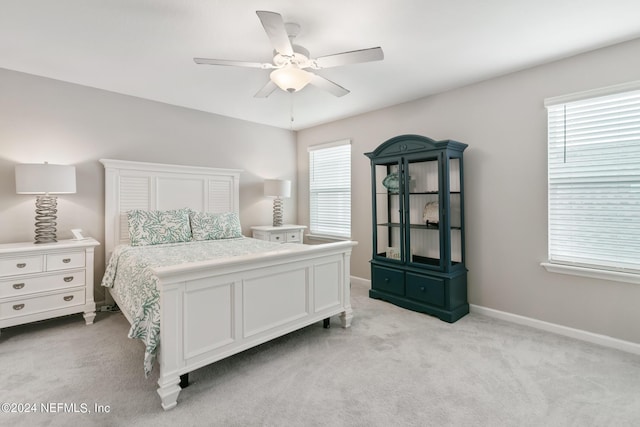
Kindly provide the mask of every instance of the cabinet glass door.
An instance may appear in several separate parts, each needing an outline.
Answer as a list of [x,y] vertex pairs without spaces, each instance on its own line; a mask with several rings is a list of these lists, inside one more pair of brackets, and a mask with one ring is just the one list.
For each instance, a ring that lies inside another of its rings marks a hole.
[[462,159],[451,157],[449,160],[449,187],[450,209],[449,215],[450,219],[450,226],[447,232],[450,233],[449,240],[451,243],[450,254],[451,252],[451,265],[455,265],[464,262],[463,256],[464,252],[463,232],[462,179]]
[[374,242],[374,256],[397,261],[404,262],[404,237],[402,231],[403,224],[401,214],[402,198],[400,163],[395,163],[376,164],[374,170],[375,192],[374,190],[375,204],[376,238]]
[[439,201],[440,190],[439,157],[435,157],[417,160],[408,160],[406,169],[408,177],[407,210],[406,218],[408,234],[407,256],[410,262],[432,267],[440,268],[442,263],[441,248],[442,241],[440,231],[442,224],[442,211]]

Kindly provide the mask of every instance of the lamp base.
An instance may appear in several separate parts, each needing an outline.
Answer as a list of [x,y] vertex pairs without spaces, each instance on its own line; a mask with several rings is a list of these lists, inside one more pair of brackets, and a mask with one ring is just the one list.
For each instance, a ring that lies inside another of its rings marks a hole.
[[53,196],[46,195],[42,196],[38,196],[36,200],[35,233],[35,244],[56,242],[57,240],[56,236],[57,202],[57,197]]
[[282,226],[283,224],[283,200],[279,198],[275,198],[273,204],[273,226]]

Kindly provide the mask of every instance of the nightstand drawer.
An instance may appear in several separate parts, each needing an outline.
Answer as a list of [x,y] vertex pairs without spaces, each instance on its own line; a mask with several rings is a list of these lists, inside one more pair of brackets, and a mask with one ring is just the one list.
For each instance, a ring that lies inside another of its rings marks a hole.
[[40,254],[36,256],[28,256],[12,258],[4,258],[0,259],[0,277],[5,276],[12,276],[39,272],[43,271],[43,258]]
[[278,242],[282,243],[286,241],[286,234],[284,233],[270,233],[269,238],[270,241],[274,242]]
[[252,231],[252,237],[258,239],[280,243],[303,243],[303,233],[306,226],[286,224],[281,226],[255,226],[251,227]]
[[59,253],[51,254],[47,254],[46,259],[47,271],[52,271],[66,269],[79,268],[83,268],[85,265],[85,252],[84,251],[80,252]]
[[62,289],[71,287],[84,286],[85,282],[85,270],[66,273],[58,273],[46,276],[39,276],[26,278],[22,277],[11,280],[4,280],[0,281],[0,298],[11,297],[58,289]]
[[301,242],[301,232],[297,230],[295,231],[290,231],[286,232],[286,242],[291,242],[295,243],[297,242]]
[[0,304],[0,319],[6,319],[40,312],[54,310],[79,305],[85,305],[85,289],[76,289],[76,290],[44,296],[20,299]]
[[268,241],[269,239],[269,233],[260,231],[253,231],[252,233],[252,237],[256,239],[264,240]]

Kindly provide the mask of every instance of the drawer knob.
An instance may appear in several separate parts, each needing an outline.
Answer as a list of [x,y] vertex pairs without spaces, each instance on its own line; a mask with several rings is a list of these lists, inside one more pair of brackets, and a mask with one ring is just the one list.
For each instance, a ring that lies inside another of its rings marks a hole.
[[280,236],[276,236],[276,240],[279,240],[280,238]]
[[64,301],[70,301],[75,297],[72,295],[68,296],[65,296],[63,297]]
[[68,263],[72,260],[70,258],[66,258],[61,261],[64,263]]
[[13,284],[13,288],[17,290],[24,288],[25,284],[26,283],[15,283],[17,284]]
[[387,277],[385,277],[384,281],[385,279],[385,283],[386,281],[387,283],[391,280]]
[[72,276],[67,276],[69,277],[65,277],[63,278],[64,282],[70,282],[72,281],[74,277]]
[[23,309],[25,306],[25,304],[15,304],[17,305],[13,305],[13,309],[17,311]]
[[425,292],[425,287],[423,286],[421,286],[420,289],[422,292]]
[[15,267],[20,268],[24,268],[26,267],[26,263],[19,263],[15,265],[17,266]]

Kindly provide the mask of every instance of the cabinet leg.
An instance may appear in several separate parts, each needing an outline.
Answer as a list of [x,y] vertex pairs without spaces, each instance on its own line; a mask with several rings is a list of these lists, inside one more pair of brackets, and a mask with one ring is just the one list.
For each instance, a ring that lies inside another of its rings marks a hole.
[[328,329],[330,328],[330,318],[327,318],[323,320],[323,328]]

